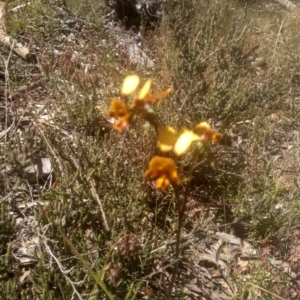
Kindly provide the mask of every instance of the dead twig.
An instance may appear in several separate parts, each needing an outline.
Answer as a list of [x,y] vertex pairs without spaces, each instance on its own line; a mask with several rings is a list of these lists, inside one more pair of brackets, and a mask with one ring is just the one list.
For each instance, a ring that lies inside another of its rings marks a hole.
[[46,251],[54,261],[55,261],[61,272],[65,278],[70,284],[72,286],[73,292],[73,293],[77,295],[78,299],[83,300],[83,299],[80,294],[77,290],[75,286],[76,285],[78,285],[78,283],[72,281],[67,275],[70,271],[69,270],[65,270],[64,268],[57,257],[54,254],[48,245],[45,241],[46,239],[43,235],[39,234],[40,239],[44,245]]
[[254,287],[259,289],[273,296],[277,299],[283,300],[287,300],[283,298],[263,288],[257,285],[253,284],[249,282],[247,283]]
[[11,49],[17,55],[23,59],[28,62],[37,62],[37,58],[34,54],[30,53],[29,49],[23,45],[24,44],[19,43],[13,39],[6,33],[5,20],[5,7],[6,3],[1,1],[0,4],[0,43]]
[[97,201],[99,205],[100,210],[102,215],[104,226],[107,231],[110,231],[110,229],[108,225],[104,210],[103,211],[103,207],[100,199],[96,191],[95,187],[95,183],[94,181],[90,181],[91,188],[92,194]]

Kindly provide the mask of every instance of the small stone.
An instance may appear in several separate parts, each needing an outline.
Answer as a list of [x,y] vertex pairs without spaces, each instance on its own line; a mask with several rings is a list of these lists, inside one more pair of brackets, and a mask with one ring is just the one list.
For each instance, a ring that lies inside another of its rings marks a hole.
[[30,183],[34,183],[38,181],[38,180],[46,177],[49,176],[52,170],[52,166],[49,158],[40,158],[38,159],[37,159],[34,165],[29,166],[25,168],[25,177]]

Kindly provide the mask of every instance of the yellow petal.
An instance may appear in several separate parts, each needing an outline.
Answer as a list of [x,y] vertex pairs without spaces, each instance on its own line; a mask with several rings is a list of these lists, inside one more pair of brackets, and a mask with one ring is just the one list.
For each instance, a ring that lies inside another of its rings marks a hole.
[[128,112],[125,102],[120,99],[116,98],[113,98],[111,102],[111,109],[109,113],[109,116],[112,117],[120,117],[125,116]]
[[206,122],[202,122],[200,123],[195,127],[199,130],[207,131],[211,131],[212,130],[210,125],[208,125],[210,124]]
[[180,135],[175,144],[174,149],[173,149],[175,154],[179,156],[186,152],[187,150],[193,142],[198,141],[201,139],[200,137],[191,131],[185,131]]
[[139,94],[139,95],[138,99],[143,100],[146,96],[149,93],[152,82],[152,81],[150,78],[149,81],[148,79],[142,88]]
[[157,94],[155,94],[153,95],[155,99],[156,100],[160,100],[160,99],[165,97],[166,96],[171,92],[171,88],[168,88],[168,89],[164,91]]
[[214,143],[220,141],[222,138],[223,137],[221,133],[214,133],[212,136],[211,141]]
[[176,185],[180,185],[181,182],[177,172],[177,170],[173,171],[170,177],[170,181],[174,184]]
[[165,97],[166,96],[171,92],[171,88],[168,88],[168,89],[157,94],[153,94],[149,93],[143,98],[145,101],[154,102],[156,100],[160,100],[160,99]]
[[169,179],[165,176],[163,176],[158,178],[157,177],[156,183],[155,185],[156,189],[162,190],[166,190],[169,187],[170,183]]
[[180,179],[177,172],[177,168],[175,163],[173,159],[164,157],[156,156],[150,160],[148,167],[148,169],[144,175],[147,178],[154,179],[156,182],[156,188],[159,189],[164,190],[168,188],[171,183],[174,188],[175,185],[178,186],[180,185]]
[[121,93],[126,96],[127,96],[134,92],[138,86],[140,81],[139,77],[136,75],[130,75],[125,78],[122,86]]
[[163,152],[167,152],[171,150],[172,150],[177,138],[177,136],[176,132],[172,127],[168,126],[159,131],[158,135],[157,144],[158,148]]
[[222,134],[219,133],[214,131],[207,122],[202,122],[198,124],[195,129],[196,133],[200,136],[202,141],[207,142],[215,142],[219,141],[222,137]]
[[128,118],[124,117],[121,118],[115,122],[114,127],[114,128],[120,132],[122,132],[127,128],[128,124]]

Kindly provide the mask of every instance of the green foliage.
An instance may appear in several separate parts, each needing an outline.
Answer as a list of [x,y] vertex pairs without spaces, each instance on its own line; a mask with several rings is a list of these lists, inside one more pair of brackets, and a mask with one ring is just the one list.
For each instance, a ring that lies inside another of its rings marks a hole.
[[[76,36],[76,43],[61,41],[63,18],[54,6],[36,0],[22,10],[22,14],[8,13],[7,28],[12,37],[35,40],[45,78],[38,94],[28,92],[26,100],[20,97],[13,108],[21,114],[17,129],[11,133],[9,142],[0,145],[1,166],[0,181],[0,200],[10,192],[26,205],[34,199],[38,204],[38,208],[28,213],[37,220],[41,243],[36,255],[37,264],[26,268],[31,272],[22,285],[19,282],[18,266],[12,255],[12,243],[19,230],[9,212],[10,207],[7,201],[0,203],[0,285],[4,287],[0,292],[0,299],[71,299],[75,293],[70,281],[75,282],[76,290],[90,299],[106,299],[100,281],[113,295],[114,299],[132,299],[140,297],[145,293],[152,299],[164,299],[163,274],[172,272],[172,266],[167,265],[174,259],[177,210],[171,191],[160,193],[142,178],[150,158],[157,153],[154,130],[144,131],[140,120],[121,135],[113,130],[107,115],[111,98],[118,96],[120,84],[127,74],[138,73],[143,80],[151,77],[156,90],[164,90],[171,83],[173,91],[168,98],[157,105],[158,114],[165,123],[177,129],[183,127],[192,128],[201,121],[208,121],[219,132],[225,133],[221,145],[214,145],[200,156],[195,167],[195,178],[191,181],[190,208],[182,231],[187,234],[202,230],[208,241],[213,238],[211,229],[220,224],[234,222],[243,229],[239,236],[257,243],[275,238],[281,244],[289,239],[289,229],[299,224],[300,219],[298,146],[299,110],[299,68],[297,18],[244,5],[241,1],[229,1],[227,6],[221,1],[180,1],[167,0],[161,25],[145,37],[145,45],[151,46],[156,65],[156,70],[141,70],[130,64],[122,64],[122,57],[116,54],[115,46],[103,26],[106,13],[104,2],[68,0],[67,5],[78,19],[83,29]],[[52,179],[29,186],[24,178],[23,170],[37,157],[50,157],[54,169]],[[271,274],[264,263],[260,263],[251,275],[251,283],[275,293],[280,286],[288,286],[291,280],[284,275]],[[24,66],[12,58],[10,73],[10,88],[18,87],[34,79],[28,75],[37,73],[35,66]],[[250,285],[246,288],[241,278],[234,278],[238,288],[238,297],[245,299],[256,290]],[[183,175],[187,177],[190,156],[180,159]],[[184,259],[189,257],[190,243],[182,244]],[[46,114],[51,121],[39,124],[36,119]],[[4,104],[0,109],[1,125],[5,122]],[[25,116],[31,120],[29,127],[23,126],[21,120]],[[11,8],[28,1],[13,1],[7,5]],[[3,166],[7,163],[12,167],[9,174]],[[182,282],[176,282],[180,297]],[[17,180],[21,180],[18,188],[13,187]],[[233,233],[238,234],[236,228],[230,227]],[[267,293],[264,299],[273,299]],[[55,256],[62,266],[54,261]]]
[[11,253],[11,243],[10,243],[15,230],[15,223],[13,219],[9,219],[7,216],[8,212],[5,204],[1,202],[0,209],[0,254],[4,258],[0,260],[0,278],[5,281],[9,279],[9,276],[12,271],[11,268],[11,259],[10,261]]

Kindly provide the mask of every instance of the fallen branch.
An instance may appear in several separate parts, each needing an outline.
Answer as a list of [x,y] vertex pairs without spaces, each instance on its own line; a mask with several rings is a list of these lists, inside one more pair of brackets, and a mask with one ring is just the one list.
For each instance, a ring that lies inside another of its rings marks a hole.
[[17,55],[28,62],[37,62],[36,56],[34,54],[30,53],[29,49],[20,43],[13,39],[6,33],[5,20],[5,3],[1,1],[0,4],[0,43],[11,49]]

